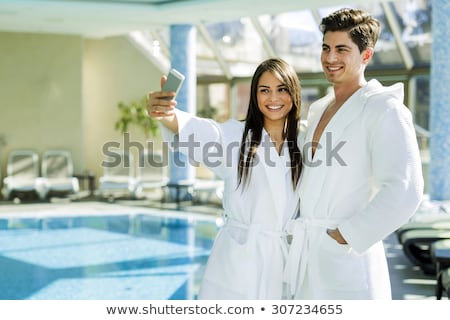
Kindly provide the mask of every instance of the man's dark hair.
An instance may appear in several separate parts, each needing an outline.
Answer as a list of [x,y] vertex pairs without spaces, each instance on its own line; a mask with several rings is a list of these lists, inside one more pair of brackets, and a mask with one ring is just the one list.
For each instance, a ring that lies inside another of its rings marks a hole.
[[352,40],[358,47],[361,52],[369,47],[374,48],[379,36],[380,28],[380,22],[368,13],[358,9],[353,9],[345,8],[334,12],[323,18],[320,25],[320,29],[324,35],[329,31],[343,31],[347,32]]

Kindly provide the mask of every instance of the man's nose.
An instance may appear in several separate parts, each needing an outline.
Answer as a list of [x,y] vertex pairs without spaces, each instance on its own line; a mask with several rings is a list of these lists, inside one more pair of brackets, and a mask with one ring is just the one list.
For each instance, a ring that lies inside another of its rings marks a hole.
[[327,53],[326,57],[326,61],[329,62],[333,62],[337,60],[337,56],[335,52],[333,51],[331,51]]

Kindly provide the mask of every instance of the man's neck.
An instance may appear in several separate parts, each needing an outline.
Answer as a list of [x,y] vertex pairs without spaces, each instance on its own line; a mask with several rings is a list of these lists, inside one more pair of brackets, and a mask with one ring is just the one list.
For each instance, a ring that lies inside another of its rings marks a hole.
[[359,79],[361,80],[352,84],[350,83],[335,84],[334,86],[335,102],[337,105],[341,105],[349,98],[358,90],[367,84],[367,81],[364,79]]

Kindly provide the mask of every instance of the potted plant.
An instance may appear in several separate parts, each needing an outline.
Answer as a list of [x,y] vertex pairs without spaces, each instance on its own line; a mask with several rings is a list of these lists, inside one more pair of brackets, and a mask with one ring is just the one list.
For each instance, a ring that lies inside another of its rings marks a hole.
[[128,132],[130,125],[134,125],[138,127],[143,133],[147,139],[151,136],[155,136],[159,133],[159,129],[157,121],[149,117],[147,113],[147,97],[145,96],[139,100],[133,101],[127,104],[127,103],[120,102],[118,106],[120,113],[119,119],[116,121],[115,126],[116,129],[123,133]]

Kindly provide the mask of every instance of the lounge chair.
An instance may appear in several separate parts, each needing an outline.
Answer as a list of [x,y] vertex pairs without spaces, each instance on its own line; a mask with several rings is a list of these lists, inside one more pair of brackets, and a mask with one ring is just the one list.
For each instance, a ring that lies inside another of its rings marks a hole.
[[216,177],[209,179],[200,179],[198,178],[194,181],[193,190],[194,195],[193,200],[194,204],[216,203],[220,206],[222,204],[224,185],[224,181]]
[[53,196],[59,197],[63,197],[74,194],[79,193],[79,182],[77,178],[73,176],[73,164],[70,152],[63,150],[48,150],[43,153],[41,163],[41,169],[44,187],[44,197],[48,199]]
[[39,156],[35,151],[29,150],[14,150],[9,153],[7,168],[7,176],[4,178],[3,193],[4,198],[11,200],[17,198],[21,200],[28,198],[42,198],[43,194],[42,181],[39,177]]
[[437,279],[436,297],[439,301],[442,297],[442,292],[446,292],[448,298],[450,299],[450,268],[447,268],[439,272]]
[[445,292],[450,299],[450,239],[445,240],[440,240],[433,243],[430,250],[431,257],[435,265],[437,275],[436,278],[437,282],[436,287],[436,297],[439,301],[442,297],[442,293]]
[[139,153],[139,159],[137,164],[136,177],[136,184],[134,194],[136,198],[156,198],[163,199],[165,196],[165,188],[169,180],[167,171],[168,165],[164,160],[163,154],[155,153],[146,150]]
[[436,266],[432,259],[430,249],[433,243],[440,240],[450,239],[450,230],[432,229],[411,229],[403,232],[400,238],[400,242],[406,257],[415,265],[420,267],[425,274],[434,275],[436,274]]
[[196,168],[196,176],[192,186],[192,200],[193,204],[201,205],[202,204],[216,204],[222,207],[222,202],[224,185],[224,181],[220,178],[213,172],[209,169],[201,165]]
[[134,172],[134,156],[130,153],[122,150],[120,151],[116,151],[112,157],[108,157],[102,164],[103,168],[103,174],[99,179],[99,187],[97,193],[101,198],[108,198],[111,202],[116,198],[134,198],[136,183]]
[[444,230],[450,230],[450,215],[442,215],[431,220],[423,221],[412,221],[405,224],[396,231],[397,238],[400,244],[401,242],[401,238],[404,233],[411,230],[425,230],[429,229],[446,231]]

